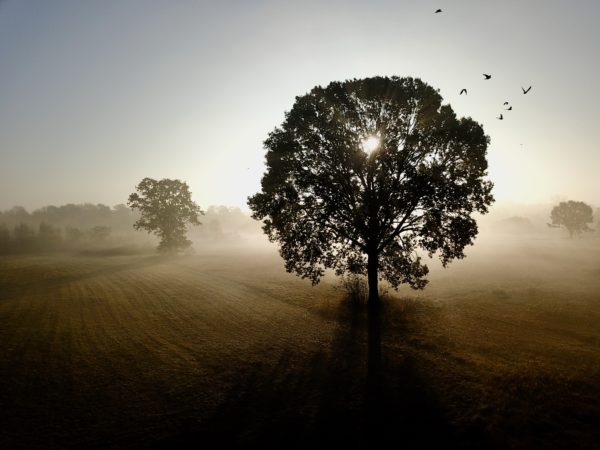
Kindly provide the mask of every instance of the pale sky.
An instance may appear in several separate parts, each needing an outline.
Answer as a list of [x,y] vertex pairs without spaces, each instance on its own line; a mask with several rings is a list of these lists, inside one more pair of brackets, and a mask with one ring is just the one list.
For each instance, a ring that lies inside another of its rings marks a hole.
[[[483,0],[393,1],[150,1],[111,0],[86,1],[0,0],[0,210],[19,204],[31,209],[50,204],[94,202],[112,205],[124,202],[142,177],[177,178],[187,182],[200,206],[219,204],[245,207],[246,198],[259,190],[264,164],[263,141],[293,105],[294,97],[331,81],[378,75],[417,76],[437,89],[458,114],[479,120],[492,142],[489,151],[489,173],[497,200],[521,203],[548,203],[559,198],[581,200],[600,207],[600,90],[597,83],[600,64],[600,0],[488,1]],[[503,111],[503,101],[511,102],[514,111]],[[492,74],[492,79],[484,82],[482,73]],[[468,88],[468,96],[458,96],[461,89]],[[526,96],[520,88],[534,86]],[[495,119],[502,112],[506,120]]]

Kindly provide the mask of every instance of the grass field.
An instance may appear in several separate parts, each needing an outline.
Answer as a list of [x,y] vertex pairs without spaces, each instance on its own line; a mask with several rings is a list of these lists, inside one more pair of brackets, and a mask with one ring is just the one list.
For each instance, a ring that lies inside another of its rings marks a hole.
[[0,449],[70,448],[313,448],[340,444],[348,448],[366,447],[374,441],[411,448],[595,448],[600,440],[600,240],[590,240],[483,242],[446,270],[433,267],[430,284],[423,293],[402,289],[385,299],[382,345],[384,371],[383,396],[376,422],[368,419],[365,404],[366,321],[364,308],[351,304],[332,279],[315,286],[286,273],[276,252],[268,249],[231,251],[199,250],[197,255],[167,259],[152,254],[3,256],[0,265]]

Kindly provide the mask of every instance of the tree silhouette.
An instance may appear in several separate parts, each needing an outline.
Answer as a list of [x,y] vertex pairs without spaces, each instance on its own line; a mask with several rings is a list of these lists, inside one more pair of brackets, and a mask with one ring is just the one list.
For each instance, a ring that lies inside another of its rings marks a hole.
[[580,201],[568,201],[566,202],[561,202],[551,210],[551,215],[552,225],[566,228],[571,238],[572,238],[574,234],[580,234],[585,231],[592,231],[592,229],[586,224],[593,223],[593,211],[591,207],[585,203]]
[[380,277],[396,289],[403,283],[420,290],[426,285],[428,269],[417,252],[419,248],[432,256],[436,251],[445,267],[452,259],[464,257],[463,249],[472,242],[478,231],[472,212],[486,213],[492,201],[492,183],[485,180],[487,165],[486,152],[489,141],[481,126],[470,118],[458,119],[449,105],[442,105],[442,98],[432,87],[415,78],[375,77],[330,83],[326,88],[318,86],[305,95],[299,96],[280,127],[274,129],[265,141],[267,170],[262,179],[262,190],[247,200],[255,218],[264,222],[263,229],[271,241],[279,243],[286,270],[317,283],[327,269],[334,269],[338,275],[347,273],[368,275],[369,385],[376,386],[380,368],[380,341],[378,281]]
[[198,215],[205,214],[196,203],[192,201],[188,184],[179,180],[163,179],[158,181],[150,178],[145,178],[137,185],[136,189],[139,193],[132,193],[128,200],[128,207],[139,209],[141,216],[134,224],[134,229],[143,229],[160,237],[159,251],[175,251],[182,250],[190,246],[191,242],[186,237],[186,224],[199,225]]
[[279,243],[287,270],[317,283],[327,267],[339,273],[359,273],[368,275],[370,304],[378,301],[378,278],[382,277],[395,289],[403,282],[417,289],[424,288],[428,271],[417,252],[419,247],[431,255],[438,252],[444,266],[453,259],[464,257],[463,249],[472,242],[477,233],[477,224],[470,214],[476,211],[484,214],[493,200],[491,193],[492,183],[483,179],[487,168],[486,151],[489,140],[481,126],[470,118],[457,119],[450,105],[442,105],[442,98],[433,88],[418,79],[376,77],[329,84],[326,88],[316,87],[296,101],[281,127],[274,130],[265,142],[267,171],[262,180],[262,191],[249,198],[248,202],[255,219],[264,220],[264,230],[271,240]]

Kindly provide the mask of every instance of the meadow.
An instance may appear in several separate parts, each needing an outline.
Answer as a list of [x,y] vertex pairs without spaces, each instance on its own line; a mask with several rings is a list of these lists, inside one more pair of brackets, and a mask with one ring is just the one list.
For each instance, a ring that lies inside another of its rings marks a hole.
[[273,247],[197,248],[197,254],[167,258],[151,252],[99,252],[0,256],[0,447],[5,449],[78,448],[314,448],[337,445],[362,449],[380,443],[400,445],[404,448],[595,448],[600,439],[600,239],[521,239],[496,236],[481,239],[464,260],[454,262],[445,270],[433,263],[429,286],[423,291],[402,290],[385,294],[382,330],[383,396],[376,419],[367,417],[365,398],[367,332],[364,306],[351,301],[332,276],[316,286],[285,272],[282,261]]

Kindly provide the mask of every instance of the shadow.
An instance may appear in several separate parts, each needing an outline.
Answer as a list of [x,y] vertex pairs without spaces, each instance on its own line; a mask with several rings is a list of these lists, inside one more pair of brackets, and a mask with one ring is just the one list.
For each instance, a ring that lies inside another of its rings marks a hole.
[[[222,449],[276,448],[295,449],[333,448],[352,449],[383,448],[491,448],[485,436],[456,434],[446,422],[441,408],[418,372],[414,357],[403,355],[386,355],[386,334],[390,329],[390,322],[385,319],[389,308],[383,307],[381,327],[383,342],[381,385],[375,397],[369,392],[367,376],[368,320],[367,306],[345,301],[340,303],[337,313],[339,328],[330,348],[320,350],[309,358],[299,357],[290,349],[282,352],[274,363],[253,363],[235,377],[236,381],[209,420],[189,424],[177,434],[143,447],[152,449],[193,448]],[[394,325],[394,339],[411,332],[396,321]]]
[[53,274],[52,278],[44,279],[38,279],[33,283],[26,283],[26,278],[23,276],[13,279],[9,279],[0,283],[0,300],[10,299],[15,297],[16,293],[20,296],[24,295],[33,290],[47,290],[68,283],[78,282],[119,273],[125,271],[142,269],[166,263],[181,258],[159,254],[147,255],[142,254],[133,261],[121,263],[111,262],[111,264],[106,266],[87,271],[83,265],[80,271],[71,271],[63,273]]

